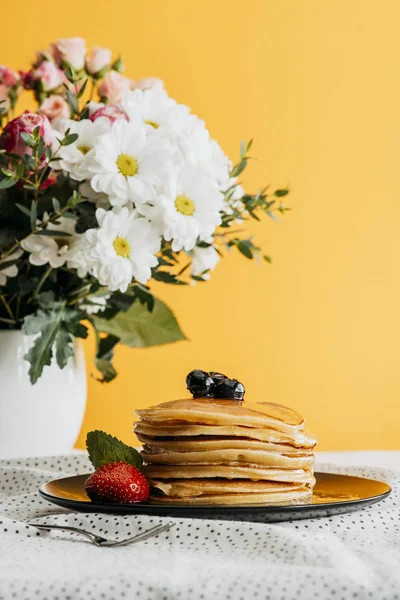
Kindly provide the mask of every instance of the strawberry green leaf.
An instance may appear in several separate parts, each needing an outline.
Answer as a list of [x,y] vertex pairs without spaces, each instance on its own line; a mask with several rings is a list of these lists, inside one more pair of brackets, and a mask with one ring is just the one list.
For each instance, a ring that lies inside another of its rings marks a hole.
[[90,460],[95,469],[103,465],[116,461],[129,463],[139,469],[141,469],[143,462],[141,455],[136,449],[123,443],[115,437],[99,430],[95,430],[87,433],[86,445]]

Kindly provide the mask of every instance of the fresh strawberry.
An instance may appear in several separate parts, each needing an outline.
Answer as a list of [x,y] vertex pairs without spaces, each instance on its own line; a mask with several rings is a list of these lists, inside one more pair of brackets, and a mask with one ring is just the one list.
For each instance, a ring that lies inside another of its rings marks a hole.
[[146,479],[139,469],[128,463],[124,462],[111,462],[100,467],[86,480],[85,487],[87,494],[91,500],[102,502],[131,503],[143,502],[148,499],[150,491],[149,485]]

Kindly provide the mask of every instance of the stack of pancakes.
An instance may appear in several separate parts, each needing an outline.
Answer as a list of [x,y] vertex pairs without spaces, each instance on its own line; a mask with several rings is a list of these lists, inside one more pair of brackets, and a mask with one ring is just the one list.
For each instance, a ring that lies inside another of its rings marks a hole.
[[258,403],[253,406],[244,401],[204,398],[166,402],[151,408],[136,411],[140,419],[135,425],[135,433],[143,445],[144,473],[149,480],[152,491],[149,501],[159,503],[236,505],[294,501],[304,498],[311,494],[314,483],[313,471],[315,439],[304,430],[304,420],[298,413],[281,405],[269,403]]

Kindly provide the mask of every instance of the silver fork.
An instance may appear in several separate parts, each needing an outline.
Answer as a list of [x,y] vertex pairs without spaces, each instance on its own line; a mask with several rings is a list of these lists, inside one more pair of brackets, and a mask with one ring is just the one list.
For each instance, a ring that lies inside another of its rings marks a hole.
[[130,538],[118,541],[109,540],[103,537],[88,531],[71,526],[37,524],[31,522],[27,524],[43,531],[58,530],[68,531],[78,533],[87,538],[90,542],[99,547],[118,547],[140,542],[146,540],[163,532],[168,530],[176,524],[172,522],[163,525],[160,524]]

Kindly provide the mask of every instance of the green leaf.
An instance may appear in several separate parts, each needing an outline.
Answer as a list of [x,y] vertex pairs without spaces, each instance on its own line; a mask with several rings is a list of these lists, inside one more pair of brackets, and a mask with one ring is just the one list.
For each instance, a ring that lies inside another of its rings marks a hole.
[[15,203],[15,206],[17,206],[17,208],[27,216],[30,218],[31,214],[30,210],[26,207],[18,203]]
[[78,338],[85,339],[88,337],[88,329],[86,326],[79,322],[73,322],[68,324],[68,329],[73,336]]
[[125,67],[124,66],[122,59],[119,57],[118,57],[111,66],[111,69],[120,73],[122,73],[123,72]]
[[32,199],[30,215],[30,222],[32,231],[34,229],[36,225],[37,215],[37,206],[35,201],[33,200]]
[[270,256],[266,255],[263,256],[263,257],[265,261],[269,263],[270,265],[272,262],[272,258]]
[[58,365],[60,369],[63,369],[67,364],[70,357],[74,355],[74,348],[73,339],[70,333],[62,327],[58,330],[55,341],[56,347],[56,360]]
[[[36,316],[38,320],[34,321],[30,316],[27,326],[25,318],[23,330],[27,333],[41,332],[26,355],[24,357],[31,365],[29,373],[31,383],[34,384],[42,374],[44,366],[50,366],[53,354],[52,349],[55,342],[62,318],[64,309],[63,303],[58,311],[54,310],[47,313],[43,311],[39,310]],[[40,329],[37,328],[40,324]]]
[[59,213],[61,209],[61,207],[60,203],[57,198],[53,197],[52,198],[52,202],[53,208],[56,213]]
[[243,139],[240,144],[240,157],[243,158],[245,157],[246,153],[245,141],[244,143]]
[[106,359],[102,358],[95,358],[95,365],[98,370],[103,375],[103,379],[96,379],[102,383],[107,383],[113,380],[117,376],[117,372],[113,366],[111,360]]
[[41,138],[40,136],[39,141],[37,147],[37,155],[40,157],[42,157],[44,153],[45,147],[45,142],[42,136]]
[[152,278],[158,281],[169,284],[182,285],[187,285],[187,283],[183,281],[179,280],[178,280],[176,276],[168,272],[162,271],[153,270],[152,274]]
[[252,146],[254,140],[252,139],[250,139],[247,145],[246,150],[246,155],[249,152]]
[[157,299],[155,301],[153,311],[149,312],[146,306],[135,302],[127,312],[120,312],[113,318],[108,320],[97,317],[94,318],[95,328],[100,332],[108,333],[120,338],[122,344],[134,347],[146,347],[167,344],[186,339],[173,313],[164,303]]
[[275,191],[274,194],[277,197],[282,197],[286,196],[289,192],[289,190],[287,189],[279,189]]
[[141,469],[143,462],[142,458],[139,452],[134,448],[125,444],[117,438],[99,430],[88,432],[86,440],[86,445],[90,461],[95,469],[112,462],[126,462],[134,466],[139,469]]
[[141,304],[145,306],[149,312],[153,312],[155,301],[154,296],[150,293],[148,289],[140,284],[138,284],[134,289],[135,299],[138,299]]
[[245,241],[239,241],[236,245],[240,252],[246,257],[250,259],[254,258],[251,250],[248,244],[247,245]]
[[22,132],[21,131],[20,135],[22,139],[26,145],[33,148],[35,145],[36,141],[33,135],[28,133]]
[[62,141],[62,145],[65,146],[67,146],[73,144],[78,138],[79,136],[77,135],[79,134],[73,133],[65,136],[65,137]]
[[35,235],[55,237],[71,237],[71,234],[64,232],[56,230],[54,230],[46,228],[47,229],[42,229],[38,232]]
[[247,160],[249,159],[243,158],[240,162],[234,166],[230,174],[231,177],[236,177],[240,175],[243,172],[247,165]]
[[81,112],[79,116],[79,120],[81,120],[88,119],[90,115],[89,107],[86,105]]
[[6,189],[11,187],[15,185],[17,181],[17,179],[15,178],[5,178],[1,180],[0,181],[0,189]]
[[98,342],[97,357],[100,358],[106,357],[120,340],[119,338],[113,335],[109,335],[104,338],[99,338]]
[[85,91],[89,78],[86,78],[79,91],[77,97],[79,100],[82,97]]

